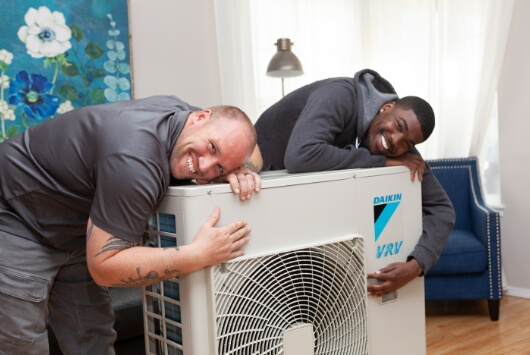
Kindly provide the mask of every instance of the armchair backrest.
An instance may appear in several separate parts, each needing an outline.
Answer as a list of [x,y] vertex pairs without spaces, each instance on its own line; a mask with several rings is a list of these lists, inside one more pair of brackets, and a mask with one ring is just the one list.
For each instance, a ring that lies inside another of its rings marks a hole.
[[476,205],[484,206],[483,193],[478,170],[476,157],[469,158],[439,159],[426,161],[433,171],[434,174],[445,190],[454,206],[456,217],[455,229],[472,230],[473,220],[473,214],[471,210]]

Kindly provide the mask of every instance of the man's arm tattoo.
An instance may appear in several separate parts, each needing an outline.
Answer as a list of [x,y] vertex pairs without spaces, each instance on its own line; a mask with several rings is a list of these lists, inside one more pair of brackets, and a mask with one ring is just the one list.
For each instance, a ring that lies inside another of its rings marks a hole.
[[90,239],[93,227],[94,227],[94,223],[92,222],[91,221],[89,227],[88,225],[87,234],[87,240]]
[[137,243],[132,242],[119,238],[115,236],[111,236],[107,241],[105,245],[103,246],[101,251],[96,254],[95,256],[99,256],[99,255],[112,250],[124,250],[132,247],[137,245]]
[[181,272],[177,269],[173,270],[164,269],[164,276],[160,276],[156,271],[152,271],[148,272],[145,276],[141,276],[140,268],[137,266],[136,270],[138,277],[134,278],[130,277],[126,280],[122,279],[120,283],[114,284],[110,286],[115,287],[141,287],[154,284],[168,279],[174,277],[179,277]]
[[243,165],[252,171],[256,173],[259,173],[260,171],[260,169],[254,164],[248,161],[245,161]]

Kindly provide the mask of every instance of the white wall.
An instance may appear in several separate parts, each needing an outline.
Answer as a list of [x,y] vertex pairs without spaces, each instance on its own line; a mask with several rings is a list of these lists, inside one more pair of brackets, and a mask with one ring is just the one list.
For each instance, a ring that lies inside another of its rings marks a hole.
[[530,189],[528,185],[530,178],[530,157],[529,153],[530,115],[529,107],[530,99],[530,41],[527,36],[530,31],[528,19],[530,15],[530,1],[524,0],[515,0],[515,4],[508,44],[498,89],[499,105],[499,140],[500,150],[499,155],[501,174],[501,193],[505,210],[501,222],[503,267],[506,275],[506,281],[508,294],[530,298],[530,260],[529,256],[530,246]]
[[218,63],[213,0],[129,0],[129,15],[131,43],[134,98],[141,98],[157,94],[167,94],[176,95],[190,104],[205,108],[214,105],[221,104],[220,79]]

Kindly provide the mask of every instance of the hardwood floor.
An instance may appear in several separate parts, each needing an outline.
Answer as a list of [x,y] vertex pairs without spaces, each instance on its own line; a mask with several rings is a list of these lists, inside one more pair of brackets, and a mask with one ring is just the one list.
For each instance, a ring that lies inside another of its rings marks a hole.
[[426,301],[426,321],[427,355],[457,355],[461,354],[470,355],[508,355],[530,354],[530,300],[516,297],[504,296],[500,306],[499,320],[495,322],[491,321],[488,314],[487,301]]

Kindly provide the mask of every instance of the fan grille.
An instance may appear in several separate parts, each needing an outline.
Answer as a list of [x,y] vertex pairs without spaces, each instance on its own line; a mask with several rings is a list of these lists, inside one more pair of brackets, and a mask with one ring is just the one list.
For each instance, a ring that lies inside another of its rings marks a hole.
[[223,265],[214,267],[214,286],[217,323],[217,338],[219,354],[227,355],[284,354],[283,337],[284,331],[300,324],[312,324],[314,332],[314,354],[345,355],[367,354],[366,315],[366,296],[362,238],[356,238],[351,240],[229,263],[228,270]]

